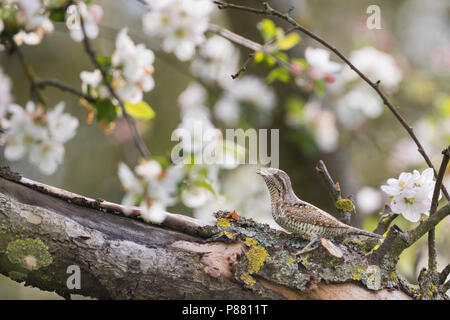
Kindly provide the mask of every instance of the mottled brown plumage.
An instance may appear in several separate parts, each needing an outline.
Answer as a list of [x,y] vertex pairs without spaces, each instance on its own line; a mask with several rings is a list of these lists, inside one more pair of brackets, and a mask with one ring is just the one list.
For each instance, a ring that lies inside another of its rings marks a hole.
[[275,221],[282,227],[289,231],[306,237],[313,240],[323,237],[330,237],[350,235],[363,235],[368,237],[381,238],[383,236],[352,227],[341,222],[329,214],[313,205],[299,199],[293,192],[289,176],[284,171],[273,168],[263,168],[257,171],[264,179],[270,193],[272,208],[272,214]]

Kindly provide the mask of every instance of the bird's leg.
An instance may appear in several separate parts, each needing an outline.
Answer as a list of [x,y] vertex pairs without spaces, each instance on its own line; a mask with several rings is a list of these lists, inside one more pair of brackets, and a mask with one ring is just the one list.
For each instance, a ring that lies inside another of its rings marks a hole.
[[314,237],[316,238],[311,238],[309,243],[302,249],[298,251],[294,254],[295,256],[309,252],[314,250],[318,248],[320,246],[317,246],[313,247],[313,245],[316,241],[320,239],[321,238]]

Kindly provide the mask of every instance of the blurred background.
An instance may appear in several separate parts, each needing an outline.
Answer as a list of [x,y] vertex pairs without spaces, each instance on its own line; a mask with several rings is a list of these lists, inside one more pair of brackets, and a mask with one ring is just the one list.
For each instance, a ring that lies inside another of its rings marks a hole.
[[[402,171],[424,170],[426,166],[408,135],[369,88],[343,68],[332,84],[325,83],[323,92],[308,86],[301,77],[288,82],[278,81],[267,83],[270,66],[252,62],[238,80],[258,80],[248,86],[254,91],[254,96],[243,94],[232,102],[226,97],[234,91],[230,75],[236,73],[251,51],[221,43],[228,52],[224,79],[225,85],[216,85],[219,80],[208,77],[210,63],[217,55],[218,47],[200,48],[193,61],[181,62],[174,55],[163,51],[159,40],[150,37],[142,31],[142,16],[146,9],[137,1],[107,0],[94,2],[103,6],[104,16],[100,24],[100,35],[92,44],[99,55],[111,55],[117,33],[126,25],[130,37],[137,43],[143,43],[155,52],[155,88],[143,98],[156,112],[155,119],[137,123],[152,154],[167,157],[175,144],[169,139],[182,120],[180,93],[199,79],[207,92],[204,103],[211,113],[211,122],[218,128],[280,128],[280,167],[290,175],[296,192],[302,199],[335,214],[333,202],[315,170],[318,160],[324,160],[334,180],[339,182],[344,196],[352,195],[357,207],[357,216],[353,217],[352,223],[367,230],[374,230],[385,201],[390,200],[378,189],[391,177],[397,178]],[[268,3],[283,12],[294,6],[291,14],[305,26],[333,44],[346,55],[359,61],[370,74],[379,79],[400,112],[414,128],[436,167],[440,164],[441,150],[450,143],[450,3],[446,0],[410,0],[384,1],[278,0]],[[125,121],[117,119],[113,133],[106,134],[97,123],[87,124],[87,110],[79,104],[78,98],[49,87],[43,92],[50,107],[65,100],[65,111],[78,118],[80,124],[75,137],[66,144],[64,162],[52,176],[44,175],[25,158],[10,163],[1,156],[0,161],[29,178],[94,198],[100,198],[120,203],[124,194],[117,172],[119,163],[124,161],[131,169],[137,165],[140,157]],[[171,212],[187,214],[202,219],[211,219],[211,214],[218,209],[236,210],[239,214],[274,226],[270,213],[270,201],[263,181],[254,172],[256,166],[242,165],[235,168],[217,170],[213,183],[218,195],[205,198],[199,205],[189,206],[181,201],[168,208]],[[41,79],[57,78],[77,88],[81,87],[80,72],[94,70],[80,43],[72,40],[64,23],[55,23],[55,31],[38,46],[21,46],[24,53]],[[215,10],[210,21],[260,43],[264,42],[258,23],[264,18],[235,11]],[[29,86],[17,56],[0,52],[1,68],[12,80],[14,101],[23,107],[29,99]],[[427,263],[426,239],[424,238],[402,254],[399,266],[400,271],[409,281],[416,283],[418,273]],[[60,299],[58,295],[27,287],[0,275],[0,299]],[[450,262],[450,222],[448,218],[436,229],[440,269]],[[381,10],[381,29],[369,29],[366,24],[368,5],[378,5]],[[303,35],[300,44],[285,52],[291,57],[304,58],[305,47],[320,47]],[[413,228],[414,224],[399,216],[394,222],[404,229]],[[288,26],[274,19],[277,26],[287,30]],[[244,3],[256,6],[261,2],[255,0]],[[445,183],[450,188],[450,176],[446,176]],[[338,62],[337,57],[331,56],[332,61]],[[208,39],[217,36],[207,33]]]

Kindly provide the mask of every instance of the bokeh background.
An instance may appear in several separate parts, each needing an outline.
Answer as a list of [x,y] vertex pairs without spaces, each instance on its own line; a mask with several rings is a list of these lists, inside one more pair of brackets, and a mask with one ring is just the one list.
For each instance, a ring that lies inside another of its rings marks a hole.
[[[386,107],[376,115],[367,115],[364,110],[373,98],[370,92],[347,103],[356,105],[355,109],[339,112],[339,102],[351,89],[342,89],[339,78],[333,85],[327,87],[322,97],[293,83],[274,82],[271,86],[277,97],[277,102],[270,115],[270,121],[262,123],[248,121],[254,128],[280,128],[280,167],[291,176],[295,191],[301,198],[333,213],[335,209],[326,189],[314,169],[318,160],[323,159],[335,180],[340,182],[344,195],[352,195],[357,205],[357,216],[353,218],[353,223],[368,230],[376,226],[378,215],[387,199],[378,189],[389,177],[397,177],[401,171],[422,170],[426,167],[406,133]],[[450,141],[450,3],[446,0],[408,0],[386,1],[276,0],[269,3],[284,12],[294,5],[293,15],[303,24],[332,43],[347,55],[365,47],[373,47],[392,56],[402,76],[389,96],[410,124],[414,126],[436,166],[440,160],[440,152]],[[132,168],[139,162],[139,156],[125,123],[119,120],[112,134],[106,135],[97,124],[88,124],[86,109],[81,106],[76,97],[50,88],[43,91],[50,106],[62,100],[66,102],[66,110],[81,121],[76,137],[67,143],[64,162],[53,176],[43,175],[25,159],[10,163],[0,156],[0,161],[29,178],[85,195],[120,203],[124,193],[117,176],[118,162],[125,162]],[[94,46],[99,55],[110,55],[114,48],[114,42],[117,32],[126,25],[134,42],[144,43],[156,53],[154,78],[157,86],[144,97],[156,112],[156,117],[149,121],[139,121],[138,125],[152,154],[167,156],[173,146],[169,136],[180,122],[179,95],[195,78],[188,63],[179,62],[175,57],[162,51],[158,40],[150,38],[142,32],[142,6],[131,0],[94,1],[101,4],[105,12],[100,27],[100,37],[94,41]],[[227,199],[224,203],[214,199],[193,211],[180,203],[169,210],[208,220],[215,209],[236,209],[238,213],[268,223],[272,223],[268,196],[262,181],[254,172],[254,166],[243,166],[219,173],[220,193]],[[23,51],[41,78],[57,78],[80,88],[80,71],[93,69],[81,45],[71,39],[64,24],[56,24],[56,31],[36,47],[23,46]],[[263,42],[256,25],[263,18],[234,11],[220,11],[216,9],[213,16],[213,23],[226,27],[259,43]],[[15,102],[23,106],[29,98],[29,87],[18,58],[0,51],[0,62],[4,72],[12,78]],[[399,269],[411,282],[415,282],[419,271],[427,262],[425,237],[402,254]],[[0,299],[60,299],[58,295],[27,287],[0,275]],[[450,222],[448,218],[437,229],[439,264],[441,268],[450,262]],[[367,7],[375,4],[381,8],[381,30],[370,30],[366,27]],[[311,40],[303,36],[300,45],[288,53],[302,59],[306,46],[319,47]],[[245,74],[264,79],[268,72],[267,68],[251,63]],[[329,112],[308,118],[308,112],[317,109],[331,111],[333,120],[329,122]],[[395,223],[406,229],[415,226],[399,216]],[[349,125],[356,113],[364,115],[357,126]],[[240,48],[240,64],[246,59],[249,50]],[[215,124],[220,128],[227,128],[218,118]],[[379,70],[380,75],[390,74],[393,70]],[[244,1],[258,6],[259,1]],[[275,21],[278,26],[286,28],[284,24]],[[450,189],[450,180],[446,179],[446,185]]]

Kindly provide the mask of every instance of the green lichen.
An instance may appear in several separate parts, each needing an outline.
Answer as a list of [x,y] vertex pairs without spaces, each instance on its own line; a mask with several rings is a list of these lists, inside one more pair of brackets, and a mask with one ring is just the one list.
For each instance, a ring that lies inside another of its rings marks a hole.
[[353,202],[349,199],[339,198],[335,203],[336,208],[338,208],[338,209],[346,212],[350,212],[354,210],[354,206]]
[[234,239],[238,234],[236,233],[232,233],[227,231],[223,231],[223,233],[226,237],[230,239]]
[[252,285],[256,283],[256,280],[247,272],[243,272],[240,278],[242,281],[248,285]]
[[254,246],[248,251],[247,251],[246,255],[248,262],[248,268],[247,270],[249,274],[251,274],[258,273],[261,267],[263,266],[268,254],[267,250],[264,247],[260,246]]
[[20,272],[16,271],[10,271],[8,274],[9,278],[17,282],[21,282],[25,281],[28,275],[25,273]]
[[25,268],[29,270],[37,270],[43,267],[49,266],[53,261],[52,257],[48,250],[48,247],[38,238],[36,239],[21,239],[13,241],[8,243],[6,253],[8,258],[11,263],[20,265]]
[[8,180],[14,181],[16,182],[20,181],[22,177],[21,176],[19,173],[13,171],[7,166],[4,166],[0,167],[0,176]]
[[217,226],[224,227],[230,227],[231,225],[230,221],[228,219],[224,218],[218,218],[216,222]]

